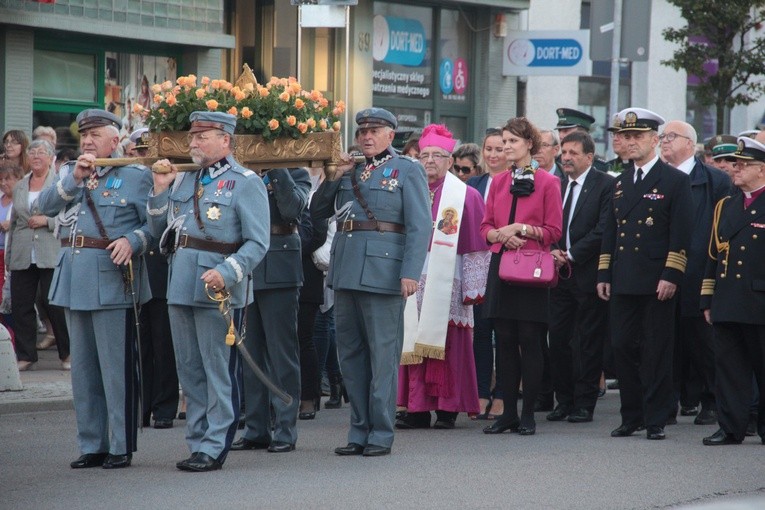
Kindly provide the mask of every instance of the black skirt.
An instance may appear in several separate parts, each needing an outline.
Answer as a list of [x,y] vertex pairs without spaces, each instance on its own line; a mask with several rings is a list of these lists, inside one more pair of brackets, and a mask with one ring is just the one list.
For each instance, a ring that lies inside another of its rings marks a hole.
[[520,320],[549,323],[549,289],[545,288],[524,287],[513,285],[500,279],[498,273],[501,254],[493,253],[488,271],[487,286],[483,310],[484,318],[497,318],[513,320]]

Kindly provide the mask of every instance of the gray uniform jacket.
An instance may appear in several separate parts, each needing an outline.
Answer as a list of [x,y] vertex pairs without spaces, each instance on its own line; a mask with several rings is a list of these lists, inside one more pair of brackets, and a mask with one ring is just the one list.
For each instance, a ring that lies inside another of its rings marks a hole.
[[217,303],[208,298],[201,277],[208,269],[215,269],[220,273],[231,296],[231,307],[240,308],[246,304],[246,290],[247,276],[265,255],[269,245],[269,214],[265,187],[259,177],[252,171],[241,166],[230,155],[225,159],[229,167],[223,171],[218,170],[210,183],[203,186],[204,192],[198,200],[201,220],[205,231],[200,231],[194,216],[193,198],[196,184],[194,174],[179,174],[173,186],[156,196],[149,196],[147,207],[151,232],[158,236],[167,228],[168,222],[177,217],[179,224],[178,236],[185,234],[197,238],[228,243],[242,243],[234,253],[224,255],[216,252],[180,247],[170,258],[167,295],[168,304],[201,307],[216,307]]
[[[47,217],[47,228],[29,229],[28,222],[30,217],[41,214],[38,203],[34,202],[31,209],[28,205],[30,174],[25,176],[14,188],[13,198],[13,206],[5,256],[5,266],[10,270],[25,270],[29,268],[31,263],[31,252],[34,247],[37,268],[55,268],[60,248],[60,242],[53,234],[55,223],[54,217]],[[55,171],[49,170],[42,189],[49,187],[56,179]]]
[[[385,294],[399,294],[401,290],[401,278],[407,278],[419,281],[427,253],[432,227],[431,209],[428,188],[423,167],[416,161],[406,157],[395,156],[373,171],[369,180],[362,181],[360,175],[366,165],[358,164],[354,170],[361,193],[377,220],[404,225],[405,233],[366,231],[341,232],[339,227],[334,238],[331,253],[331,262],[327,278],[327,285],[335,290],[357,290]],[[337,220],[369,221],[366,214],[354,195],[350,177],[347,173],[336,181],[325,181],[312,198],[311,207],[312,218],[318,221],[323,218],[328,218],[347,203],[351,203],[350,209]],[[391,169],[391,176],[384,176],[386,169]],[[390,182],[395,179],[395,186]]]
[[[151,175],[147,167],[133,165],[122,167],[97,167],[98,185],[89,192],[110,241],[124,236],[129,242],[133,250],[134,288],[140,303],[148,301],[151,297],[147,274],[141,256],[154,241],[146,224],[146,198],[152,183]],[[82,311],[128,308],[133,306],[131,295],[125,287],[121,268],[113,263],[110,256],[111,252],[103,249],[70,247],[60,249],[51,285],[49,297],[51,304]],[[101,239],[94,216],[86,202],[85,195],[87,178],[78,186],[72,175],[73,166],[60,174],[66,176],[42,191],[38,199],[38,206],[42,214],[54,216],[64,209],[69,213],[69,221],[62,226],[60,236],[63,240],[73,235]]]
[[[295,233],[287,235],[274,233],[270,234],[270,245],[266,256],[253,270],[253,289],[258,290],[302,286],[303,276],[301,257],[301,241],[296,229]],[[287,227],[297,226],[301,213],[308,203],[308,196],[311,186],[310,178],[306,170],[301,168],[277,168],[267,172],[268,190],[268,205],[270,212],[270,224],[276,227]]]

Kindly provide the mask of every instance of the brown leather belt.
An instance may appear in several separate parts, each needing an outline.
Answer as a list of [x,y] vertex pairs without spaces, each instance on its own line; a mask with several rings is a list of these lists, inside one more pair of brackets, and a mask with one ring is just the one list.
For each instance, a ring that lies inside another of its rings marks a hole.
[[273,235],[290,235],[298,232],[298,229],[296,225],[282,224],[272,224],[270,227],[270,233]]
[[107,247],[113,241],[96,238],[92,238],[79,235],[72,240],[68,238],[64,239],[61,239],[61,247],[87,248],[106,249]]
[[405,234],[405,226],[401,224],[382,221],[364,221],[348,220],[343,222],[337,221],[337,230],[341,232],[364,231],[368,231],[391,232]]
[[192,248],[204,251],[214,252],[222,254],[230,254],[236,252],[241,247],[242,243],[230,243],[207,240],[193,237],[183,233],[180,238],[178,248]]

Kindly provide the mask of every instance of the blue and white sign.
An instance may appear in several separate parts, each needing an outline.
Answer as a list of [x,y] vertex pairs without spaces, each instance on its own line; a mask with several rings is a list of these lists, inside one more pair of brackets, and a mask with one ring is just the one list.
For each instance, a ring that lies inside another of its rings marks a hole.
[[575,31],[539,31],[509,32],[505,40],[503,56],[503,75],[510,76],[545,75],[591,75],[591,62],[588,57],[589,53],[589,30],[577,30]]
[[425,58],[426,50],[426,36],[424,27],[418,20],[413,19],[376,15],[373,22],[373,57],[376,61],[413,67],[420,66]]

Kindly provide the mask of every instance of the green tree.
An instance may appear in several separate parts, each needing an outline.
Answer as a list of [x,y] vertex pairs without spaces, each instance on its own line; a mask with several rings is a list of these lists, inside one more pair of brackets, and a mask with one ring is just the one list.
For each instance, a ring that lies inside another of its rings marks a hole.
[[[765,20],[765,0],[667,0],[680,9],[687,26],[682,28],[668,28],[663,31],[664,38],[670,42],[679,43],[679,48],[671,59],[662,61],[662,64],[698,77],[701,83],[695,88],[696,99],[704,106],[716,106],[717,133],[728,131],[724,109],[739,105],[747,105],[757,100],[765,91],[765,39],[756,37],[754,30],[759,29]],[[717,62],[717,72],[711,73],[705,68],[705,64]]]

